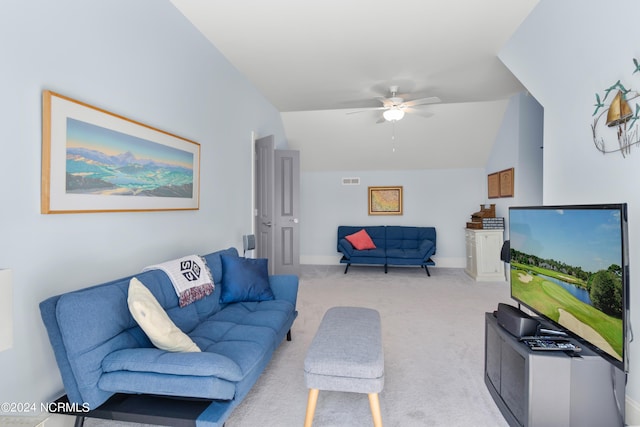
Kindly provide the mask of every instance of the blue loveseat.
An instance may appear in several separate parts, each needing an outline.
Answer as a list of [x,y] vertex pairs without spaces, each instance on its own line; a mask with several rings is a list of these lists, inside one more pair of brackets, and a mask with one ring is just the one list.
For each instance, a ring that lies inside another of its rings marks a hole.
[[[387,274],[387,266],[421,266],[430,277],[428,267],[436,264],[431,258],[436,252],[436,231],[434,227],[386,226],[339,226],[337,236],[338,241],[337,248],[338,252],[342,253],[341,263],[347,264],[344,273],[346,274],[351,264],[374,265],[384,265],[384,270]],[[367,232],[376,247],[373,249],[358,250],[345,238],[363,229]]]
[[[178,297],[168,276],[164,271],[155,269],[143,273],[49,298],[40,304],[41,315],[47,330],[66,392],[66,400],[81,409],[89,410],[98,418],[118,419],[111,409],[103,411],[109,415],[99,415],[101,406],[110,405],[117,396],[156,396],[164,401],[150,412],[159,411],[176,401],[195,399],[200,406],[194,418],[198,427],[220,427],[256,381],[285,337],[290,340],[290,329],[297,315],[296,307],[298,278],[290,275],[268,276],[268,282],[275,299],[264,301],[220,303],[220,295],[225,257],[247,261],[239,257],[235,247],[202,256],[211,272],[215,287],[212,294],[183,307],[179,306]],[[202,352],[169,352],[155,347],[131,315],[127,304],[129,282],[133,276],[145,285],[178,328],[188,335]],[[126,413],[119,418],[125,421],[148,422],[155,424],[178,425],[175,421],[152,418],[127,417],[126,410],[118,409]]]

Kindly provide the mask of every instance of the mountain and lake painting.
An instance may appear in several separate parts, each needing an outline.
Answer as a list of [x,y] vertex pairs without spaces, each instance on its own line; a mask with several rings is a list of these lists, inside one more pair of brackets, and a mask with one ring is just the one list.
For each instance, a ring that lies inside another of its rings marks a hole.
[[109,195],[151,197],[194,198],[194,154],[189,152],[68,117],[67,121],[66,158],[66,194]]

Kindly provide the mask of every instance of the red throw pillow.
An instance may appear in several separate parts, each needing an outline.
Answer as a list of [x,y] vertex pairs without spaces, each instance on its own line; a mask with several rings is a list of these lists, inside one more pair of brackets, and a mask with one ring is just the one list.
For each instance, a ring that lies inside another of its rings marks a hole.
[[364,228],[356,233],[346,236],[345,235],[345,239],[351,243],[354,247],[354,248],[358,250],[375,249],[376,247],[374,243]]

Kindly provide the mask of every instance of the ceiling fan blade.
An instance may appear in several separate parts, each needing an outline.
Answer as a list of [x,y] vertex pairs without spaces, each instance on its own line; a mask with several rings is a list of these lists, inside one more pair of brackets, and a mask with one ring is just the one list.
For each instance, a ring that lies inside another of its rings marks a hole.
[[348,112],[346,114],[350,115],[351,114],[355,114],[364,112],[380,110],[384,110],[388,108],[385,107],[374,107],[370,108],[366,108]]
[[425,118],[433,117],[435,115],[433,112],[427,111],[422,110],[414,108],[408,108],[404,110],[406,111],[405,112],[410,114],[412,115],[416,115]]
[[376,124],[380,124],[385,122],[387,121],[383,118],[385,117],[380,117],[376,122]]
[[435,96],[432,97],[422,98],[409,101],[402,103],[406,107],[414,107],[420,105],[424,105],[437,103],[441,102],[441,99]]

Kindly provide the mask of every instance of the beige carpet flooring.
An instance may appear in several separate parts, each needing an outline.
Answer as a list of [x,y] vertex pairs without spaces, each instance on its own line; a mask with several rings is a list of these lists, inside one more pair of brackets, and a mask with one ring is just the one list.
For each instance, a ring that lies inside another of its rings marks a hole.
[[[299,316],[292,329],[293,341],[282,343],[265,371],[248,395],[227,420],[225,427],[286,427],[303,425],[308,393],[304,383],[303,364],[306,351],[326,310],[333,306],[360,306],[374,308],[380,312],[385,356],[385,386],[380,398],[383,423],[388,427],[436,426],[449,427],[506,427],[506,423],[489,394],[483,380],[484,346],[484,313],[496,309],[498,302],[510,302],[508,284],[504,282],[475,282],[460,269],[431,268],[431,278],[420,268],[390,268],[386,275],[381,267],[352,266],[346,276],[342,266],[302,266],[298,302]],[[372,426],[372,421],[367,396],[362,394],[321,391],[314,420],[314,427],[349,427]],[[110,427],[136,424],[87,420],[86,427]]]

